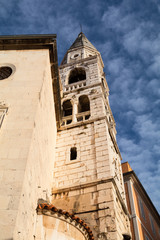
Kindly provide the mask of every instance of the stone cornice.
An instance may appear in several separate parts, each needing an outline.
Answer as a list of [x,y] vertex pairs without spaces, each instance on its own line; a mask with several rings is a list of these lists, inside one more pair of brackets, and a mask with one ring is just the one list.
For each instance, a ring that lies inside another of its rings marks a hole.
[[55,194],[60,194],[66,192],[72,191],[79,190],[83,188],[87,188],[95,186],[101,184],[109,182],[112,182],[116,191],[118,197],[122,207],[125,213],[125,214],[129,216],[129,214],[126,206],[122,198],[117,185],[113,177],[108,177],[110,178],[104,178],[95,180],[91,182],[87,182],[82,184],[76,185],[71,185],[73,186],[63,188],[55,189],[52,190],[52,195]]
[[67,67],[74,66],[77,64],[81,64],[82,63],[87,62],[87,64],[96,63],[97,61],[97,55],[96,55],[86,58],[78,60],[76,60],[73,62],[62,65],[59,66],[59,68],[60,70]]

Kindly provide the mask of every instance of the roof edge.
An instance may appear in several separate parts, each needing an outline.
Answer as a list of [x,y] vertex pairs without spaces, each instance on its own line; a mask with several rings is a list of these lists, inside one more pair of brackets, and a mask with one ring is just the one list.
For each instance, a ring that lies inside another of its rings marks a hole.
[[43,38],[41,39],[48,38],[55,38],[58,36],[55,34],[33,34],[29,35],[26,34],[22,35],[2,35],[1,34],[0,39],[16,39],[14,40],[19,39],[30,39]]
[[42,34],[40,35],[16,35],[0,36],[0,50],[15,50],[26,49],[49,48],[50,45],[54,45],[53,48],[57,48],[56,45],[56,34]]

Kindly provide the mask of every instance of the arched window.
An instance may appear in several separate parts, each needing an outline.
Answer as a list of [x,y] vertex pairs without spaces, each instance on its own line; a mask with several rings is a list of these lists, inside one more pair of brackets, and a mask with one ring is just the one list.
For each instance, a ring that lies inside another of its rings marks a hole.
[[87,95],[83,95],[79,97],[78,112],[79,113],[83,112],[90,111],[90,104],[89,99]]
[[68,84],[77,83],[75,82],[81,81],[86,79],[86,73],[84,69],[82,68],[76,68],[74,69],[70,72]]
[[76,147],[72,147],[70,150],[70,160],[76,160],[77,158],[77,148]]
[[63,114],[64,118],[65,116],[69,116],[72,115],[72,105],[70,100],[67,100],[63,102]]

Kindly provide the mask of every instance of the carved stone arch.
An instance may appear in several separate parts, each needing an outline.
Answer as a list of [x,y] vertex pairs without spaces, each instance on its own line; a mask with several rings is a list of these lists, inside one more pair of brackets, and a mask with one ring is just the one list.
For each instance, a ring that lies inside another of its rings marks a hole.
[[67,100],[70,100],[72,104],[72,106],[76,103],[78,103],[78,99],[76,95],[71,95],[73,96],[67,96],[61,100],[61,104],[63,105],[63,102]]
[[64,210],[60,209],[58,209],[53,205],[45,203],[43,203],[38,205],[37,210],[37,215],[38,213],[37,220],[38,218],[36,229],[36,234],[41,237],[40,238],[40,239],[44,239],[44,235],[48,240],[57,239],[62,239],[60,238],[67,239],[71,239],[75,240],[79,239],[84,240],[92,239],[94,240],[94,237],[92,232],[89,226],[82,220],[78,217]]
[[76,95],[71,96],[73,97],[68,97],[63,99],[61,102],[62,103],[61,106],[62,104],[62,109],[63,115],[64,117],[64,102],[69,101],[71,102],[72,108],[72,112],[71,116],[73,113],[73,108],[75,104],[78,105],[78,100],[76,96]]

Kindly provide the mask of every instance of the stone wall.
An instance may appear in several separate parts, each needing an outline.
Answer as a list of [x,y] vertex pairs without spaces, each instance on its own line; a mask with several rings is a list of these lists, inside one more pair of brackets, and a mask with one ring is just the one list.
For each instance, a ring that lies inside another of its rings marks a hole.
[[[74,127],[69,127],[57,133],[56,158],[55,162],[54,175],[55,183],[53,187],[53,196],[52,203],[56,206],[76,214],[84,220],[91,228],[96,239],[102,235],[110,239],[122,239],[122,233],[129,232],[129,222],[125,204],[125,201],[123,183],[121,177],[121,168],[119,168],[120,157],[116,152],[108,131],[108,126],[105,118],[98,120],[91,118],[90,122],[79,125],[74,124]],[[70,160],[70,149],[75,146],[77,149],[77,160]]]
[[100,236],[105,236],[106,238],[111,240],[116,239],[123,239],[122,234],[130,231],[129,228],[129,221],[126,209],[124,212],[124,204],[117,191],[116,186],[113,180],[108,178],[104,181],[94,181],[90,183],[84,184],[79,185],[53,191],[53,198],[52,203],[62,209],[69,211],[85,221],[87,225],[91,228],[95,239],[101,239]]
[[0,132],[0,174],[1,178],[0,195],[0,217],[1,221],[0,226],[1,239],[34,239],[34,227],[38,199],[42,198],[46,200],[50,199],[50,192],[52,177],[52,173],[54,158],[54,149],[56,137],[56,132],[55,117],[52,88],[52,81],[50,71],[49,54],[48,50],[25,50],[23,51],[1,51],[0,58],[0,63],[10,63],[14,65],[16,69],[14,74],[7,79],[0,81],[0,99],[8,108],[8,112],[4,119]]
[[[64,130],[57,133],[56,158],[54,171],[55,183],[53,187],[57,188],[70,186],[77,183],[78,184],[104,178],[111,176],[108,151],[105,122],[106,121],[102,120],[95,122],[73,128]],[[73,146],[77,148],[77,160],[70,160],[70,150]]]

